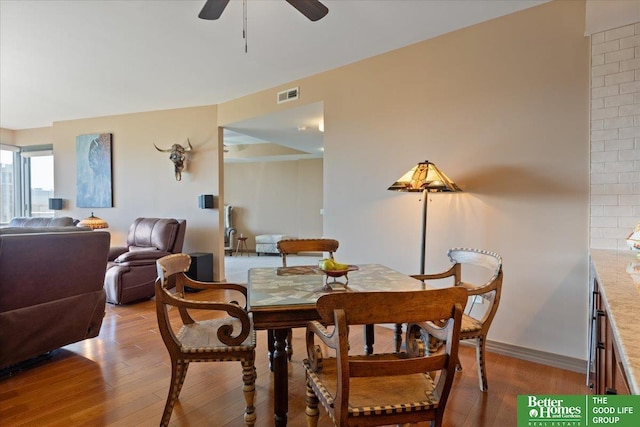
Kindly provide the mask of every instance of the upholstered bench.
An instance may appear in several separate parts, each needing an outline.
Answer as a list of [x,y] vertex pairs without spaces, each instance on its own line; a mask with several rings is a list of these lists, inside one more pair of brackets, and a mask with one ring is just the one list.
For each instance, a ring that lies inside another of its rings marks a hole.
[[256,235],[255,238],[256,247],[255,250],[258,255],[263,254],[278,254],[279,252],[277,248],[277,242],[284,239],[288,239],[291,237],[281,234],[265,234],[263,235]]

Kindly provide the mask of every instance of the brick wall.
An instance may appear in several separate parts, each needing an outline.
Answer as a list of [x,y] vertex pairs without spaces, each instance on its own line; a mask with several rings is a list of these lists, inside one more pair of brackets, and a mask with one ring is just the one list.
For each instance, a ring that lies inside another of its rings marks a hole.
[[591,77],[591,170],[590,243],[592,248],[617,249],[626,249],[626,238],[640,221],[640,22],[607,31],[592,34]]

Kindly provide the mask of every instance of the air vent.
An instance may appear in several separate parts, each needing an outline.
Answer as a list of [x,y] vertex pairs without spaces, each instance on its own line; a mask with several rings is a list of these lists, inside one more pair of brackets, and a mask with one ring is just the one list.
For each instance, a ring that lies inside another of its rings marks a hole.
[[277,98],[277,102],[278,104],[298,99],[299,97],[299,87],[295,87],[295,88],[290,89],[279,92],[278,91]]

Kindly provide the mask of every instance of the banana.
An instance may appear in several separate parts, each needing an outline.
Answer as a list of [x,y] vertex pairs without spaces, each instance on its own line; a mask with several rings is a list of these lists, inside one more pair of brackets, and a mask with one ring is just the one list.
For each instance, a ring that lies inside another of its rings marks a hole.
[[325,259],[327,258],[320,260],[318,264],[318,267],[323,270],[335,270],[335,262],[331,259]]

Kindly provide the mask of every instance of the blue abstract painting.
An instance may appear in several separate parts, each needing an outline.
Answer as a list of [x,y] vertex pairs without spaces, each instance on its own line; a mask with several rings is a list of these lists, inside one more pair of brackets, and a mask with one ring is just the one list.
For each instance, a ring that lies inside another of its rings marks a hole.
[[81,135],[76,137],[76,155],[77,173],[76,177],[77,185],[77,207],[112,207],[112,176],[111,153],[112,134],[108,133],[94,134]]

